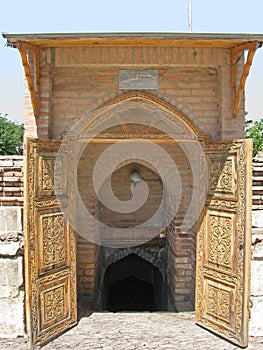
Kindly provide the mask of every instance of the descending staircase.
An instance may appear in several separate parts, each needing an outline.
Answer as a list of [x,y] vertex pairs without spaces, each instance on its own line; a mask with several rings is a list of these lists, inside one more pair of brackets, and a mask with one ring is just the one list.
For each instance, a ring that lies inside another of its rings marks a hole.
[[13,207],[14,206],[18,206],[23,207],[23,156],[0,156],[0,207],[5,206]]
[[[262,215],[262,220],[258,220],[252,220],[252,242],[254,243],[258,241],[259,240],[263,240],[263,225],[259,225],[260,221],[263,223],[263,158],[253,158],[253,162],[252,164],[253,168],[253,172],[252,193],[252,215],[254,219],[255,217],[260,218]],[[254,223],[257,222],[257,224]]]
[[252,205],[252,209],[255,210],[263,210],[263,158],[254,158],[253,161],[253,178],[252,187],[253,193],[252,198],[253,200]]

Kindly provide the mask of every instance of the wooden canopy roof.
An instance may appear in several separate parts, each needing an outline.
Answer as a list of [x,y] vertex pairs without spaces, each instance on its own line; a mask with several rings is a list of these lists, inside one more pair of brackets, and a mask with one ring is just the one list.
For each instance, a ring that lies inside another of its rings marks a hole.
[[242,34],[202,33],[54,33],[32,34],[8,34],[4,33],[3,36],[7,41],[7,45],[17,47],[19,42],[27,43],[35,46],[42,47],[76,46],[101,45],[127,45],[170,46],[193,47],[207,47],[230,48],[246,45],[253,42],[257,41],[260,47],[263,43],[263,34]]
[[[50,47],[63,47],[88,46],[157,46],[186,47],[222,48],[231,50],[232,89],[233,101],[233,114],[234,118],[238,114],[238,110],[247,77],[257,48],[261,47],[263,43],[263,34],[237,34],[207,33],[53,33],[31,34],[10,34],[4,33],[3,36],[7,41],[7,46],[15,47],[19,49],[27,78],[31,95],[34,112],[36,117],[38,116],[39,84],[39,60],[41,48]],[[238,59],[238,54],[244,50],[248,50],[247,58],[239,84],[237,81],[236,63]],[[35,57],[35,67],[34,71],[35,77],[32,73],[26,52],[29,50]]]

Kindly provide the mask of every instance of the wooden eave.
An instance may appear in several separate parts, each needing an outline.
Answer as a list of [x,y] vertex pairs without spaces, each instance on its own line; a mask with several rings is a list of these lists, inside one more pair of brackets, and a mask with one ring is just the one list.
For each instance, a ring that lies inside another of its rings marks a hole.
[[[37,46],[22,42],[19,42],[18,47],[21,56],[22,62],[24,68],[25,74],[27,80],[33,108],[35,117],[37,118],[39,113],[39,79],[40,71],[39,73],[40,66],[39,62],[40,58],[40,48]],[[30,64],[28,60],[27,54],[26,53],[28,49],[34,56],[35,63],[34,68],[35,72],[34,77],[32,75],[30,69]]]
[[[253,59],[257,49],[262,46],[263,43],[256,41],[245,44],[236,46],[236,47],[231,49],[231,59],[232,81],[232,113],[235,118],[238,114],[240,105],[242,98],[243,92],[244,94],[245,84],[251,67],[253,62]],[[239,59],[238,57],[244,50],[248,51],[247,57],[239,83],[237,80],[237,75],[236,71],[237,67],[237,63]]]
[[40,47],[82,46],[92,46],[96,45],[105,46],[157,46],[169,46],[192,47],[208,47],[229,48],[233,48],[239,45],[245,44],[249,42],[258,41],[263,43],[263,34],[232,34],[188,33],[101,33],[97,34],[89,33],[59,34],[53,33],[51,34],[3,34],[3,37],[7,39],[8,44],[15,46],[20,42],[26,42],[32,45]]
[[[19,49],[27,78],[32,99],[35,115],[37,118],[38,112],[38,80],[39,68],[38,61],[40,48],[55,47],[104,46],[150,46],[183,47],[218,48],[229,49],[231,53],[232,87],[232,103],[233,117],[237,117],[245,85],[253,60],[254,55],[257,49],[263,45],[263,34],[239,34],[183,33],[86,33],[60,34],[54,33],[49,34],[2,34],[7,41],[7,46],[15,47]],[[36,82],[34,83],[30,74],[29,64],[26,58],[25,49],[31,50],[34,54],[37,62],[36,66]],[[240,81],[237,81],[237,63],[244,50],[248,50],[248,55]]]

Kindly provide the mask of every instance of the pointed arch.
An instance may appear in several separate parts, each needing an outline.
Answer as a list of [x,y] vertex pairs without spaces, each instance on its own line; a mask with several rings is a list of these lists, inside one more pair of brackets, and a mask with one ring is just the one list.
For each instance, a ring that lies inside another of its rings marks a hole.
[[161,273],[163,277],[165,273],[164,268],[160,259],[159,259],[157,254],[152,254],[147,248],[143,249],[141,247],[135,246],[137,247],[133,247],[118,249],[112,249],[112,253],[108,255],[107,263],[104,267],[102,275],[104,278],[104,274],[108,267],[113,264],[127,257],[132,254],[136,255],[140,258],[146,261],[156,267]]
[[126,120],[127,122],[134,117],[140,123],[139,115],[142,119],[145,118],[149,123],[153,120],[167,120],[172,125],[193,139],[200,140],[209,139],[209,136],[201,133],[191,120],[184,114],[168,103],[161,99],[148,93],[137,91],[134,92],[130,92],[112,99],[99,107],[90,114],[83,111],[80,122],[74,129],[74,135],[80,139],[85,137],[86,133],[91,133],[95,134],[100,131],[111,125],[110,121],[115,120],[114,125],[120,124]]
[[97,294],[95,298],[98,308],[103,307],[104,303],[104,296],[103,296],[105,284],[104,285],[106,271],[109,267],[130,256],[130,255],[134,255],[141,259],[147,263],[152,265],[155,269],[159,271],[161,277],[164,283],[166,283],[166,268],[164,260],[160,259],[160,252],[162,251],[164,255],[165,250],[164,246],[154,246],[154,254],[153,251],[153,246],[145,246],[121,248],[122,249],[110,248],[104,247],[100,254],[104,255],[106,251],[107,260],[106,258],[101,261],[105,262],[101,264],[98,273],[98,285]]
[[[145,168],[149,171],[150,171],[158,177],[160,178],[160,175],[158,171],[153,165],[146,161],[142,159],[132,158],[133,159],[128,159],[120,163],[116,166],[115,172],[124,167],[128,167],[133,166],[135,167],[140,166]],[[160,181],[162,181],[161,178]]]
[[120,259],[116,262],[109,265],[106,269],[103,281],[103,293],[102,297],[104,306],[107,310],[113,311],[132,310],[130,311],[139,310],[144,311],[165,310],[165,304],[163,296],[166,290],[164,280],[158,268],[148,261],[138,255],[139,254],[130,253],[125,257]]

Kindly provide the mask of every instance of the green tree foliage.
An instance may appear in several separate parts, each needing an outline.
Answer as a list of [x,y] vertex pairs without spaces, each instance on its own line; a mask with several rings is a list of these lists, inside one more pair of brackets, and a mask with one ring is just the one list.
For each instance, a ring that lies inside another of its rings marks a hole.
[[252,138],[253,140],[253,156],[256,156],[263,148],[263,118],[260,118],[262,119],[253,122],[252,120],[247,120],[246,122],[246,126],[245,130],[246,138]]
[[0,112],[0,155],[14,155],[21,154],[22,145],[23,139],[24,125],[17,122],[12,121],[7,118],[7,114],[3,115]]

